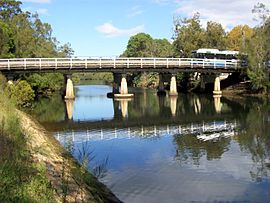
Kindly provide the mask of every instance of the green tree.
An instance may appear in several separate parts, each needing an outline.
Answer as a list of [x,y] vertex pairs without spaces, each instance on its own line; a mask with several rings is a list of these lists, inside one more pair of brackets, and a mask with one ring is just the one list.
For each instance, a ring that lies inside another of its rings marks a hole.
[[175,56],[180,57],[191,57],[192,50],[196,50],[205,46],[206,46],[205,39],[205,32],[201,25],[200,26],[200,22],[199,18],[200,16],[197,12],[192,18],[176,19],[174,23],[176,28],[175,33],[175,38],[173,44],[175,48],[176,54],[175,52]]
[[224,49],[225,49],[226,45],[226,33],[221,24],[215,22],[209,21],[211,22],[207,22],[206,35],[206,47],[209,48]]
[[270,38],[270,15],[269,11],[264,4],[258,4],[254,6],[253,13],[258,16],[259,24],[255,29],[254,34],[250,41],[249,40],[247,44],[248,60],[249,62],[248,75],[252,82],[254,90],[260,90],[265,93],[270,85],[269,84],[269,79],[267,63],[270,58],[270,48],[269,44]]
[[1,58],[13,58],[14,56],[15,47],[13,38],[13,34],[11,29],[8,24],[0,20],[0,55]]
[[17,15],[22,13],[22,11],[20,7],[21,3],[20,1],[12,0],[0,0],[0,19],[1,19],[6,22],[7,22],[14,17],[13,16]]
[[152,52],[154,57],[173,57],[174,53],[174,50],[172,44],[166,39],[154,39],[153,42],[153,46],[152,46],[153,51]]
[[133,36],[129,39],[128,44],[126,49],[122,55],[126,57],[152,57],[153,55],[153,48],[152,50],[153,45],[153,41],[152,37],[148,34],[142,33],[140,33]]

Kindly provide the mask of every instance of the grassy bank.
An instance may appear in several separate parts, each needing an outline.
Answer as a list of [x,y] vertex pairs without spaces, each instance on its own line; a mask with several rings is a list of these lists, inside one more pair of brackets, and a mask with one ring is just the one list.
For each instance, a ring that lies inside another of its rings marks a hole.
[[0,202],[56,202],[54,189],[51,186],[46,176],[46,168],[42,164],[33,161],[31,151],[26,147],[27,143],[26,138],[22,131],[19,118],[15,110],[15,106],[8,100],[2,97],[1,96],[0,101],[1,106],[0,111],[0,180]]
[[46,130],[30,117],[24,113],[17,110],[10,100],[0,97],[0,103],[1,107],[0,112],[0,196],[0,202],[120,202],[105,186],[97,181],[97,179],[87,172],[86,168],[78,164],[64,148],[57,142],[53,136],[46,132]]

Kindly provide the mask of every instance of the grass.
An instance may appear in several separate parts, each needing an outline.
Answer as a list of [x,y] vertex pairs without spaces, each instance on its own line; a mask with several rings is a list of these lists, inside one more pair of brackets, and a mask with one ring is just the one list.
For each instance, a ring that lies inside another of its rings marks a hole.
[[4,203],[9,202],[57,202],[55,199],[55,191],[51,186],[46,174],[46,167],[41,164],[33,162],[30,152],[27,148],[26,139],[22,132],[18,116],[16,114],[15,105],[8,99],[2,96],[0,100],[0,154],[0,202]]

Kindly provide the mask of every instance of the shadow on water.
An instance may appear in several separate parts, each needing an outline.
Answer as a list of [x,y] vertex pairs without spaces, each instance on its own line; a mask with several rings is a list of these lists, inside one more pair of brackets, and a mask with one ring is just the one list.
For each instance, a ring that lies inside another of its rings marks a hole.
[[54,98],[52,103],[40,101],[33,113],[47,129],[53,132],[58,140],[64,145],[70,141],[74,147],[73,155],[111,189],[122,200],[126,202],[178,202],[179,200],[189,202],[193,201],[206,202],[270,202],[270,113],[270,103],[267,99],[216,97],[211,95],[181,94],[177,97],[158,97],[154,90],[133,89],[135,96],[130,100],[113,100],[106,97],[107,93],[111,91],[111,86],[99,85],[101,86],[78,86],[76,99],[73,104],[68,104]]

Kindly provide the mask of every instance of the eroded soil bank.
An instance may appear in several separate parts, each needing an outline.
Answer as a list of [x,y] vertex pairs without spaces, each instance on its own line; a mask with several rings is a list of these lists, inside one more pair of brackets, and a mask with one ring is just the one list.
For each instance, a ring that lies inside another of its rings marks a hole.
[[36,121],[30,116],[18,110],[22,128],[26,137],[28,148],[31,154],[33,161],[45,166],[46,170],[46,174],[50,182],[52,187],[55,191],[56,201],[61,202],[121,202],[106,186],[101,183],[74,159],[57,141],[53,136],[49,133]]

